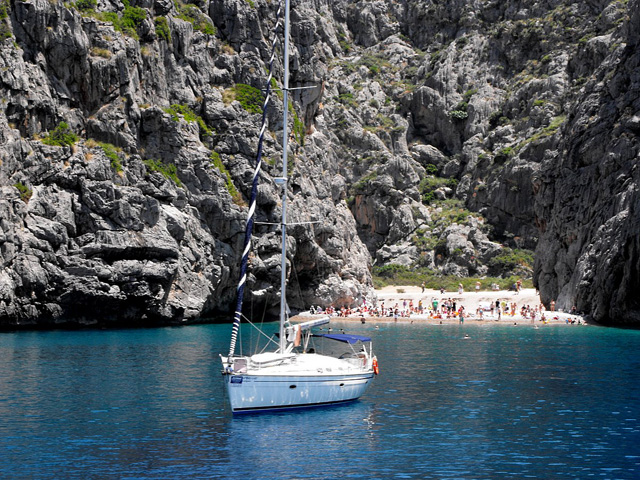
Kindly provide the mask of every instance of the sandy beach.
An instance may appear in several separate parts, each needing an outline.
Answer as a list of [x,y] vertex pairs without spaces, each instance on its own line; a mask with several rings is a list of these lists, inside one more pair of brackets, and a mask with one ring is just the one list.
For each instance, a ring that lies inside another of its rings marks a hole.
[[[438,290],[425,289],[415,286],[389,286],[382,289],[376,290],[377,302],[379,306],[383,303],[386,308],[393,308],[398,307],[401,311],[406,301],[407,307],[411,302],[416,309],[420,301],[425,309],[432,305],[435,299],[441,306],[447,299],[456,303],[456,308],[464,307],[464,323],[497,325],[504,324],[540,325],[544,324],[571,325],[586,324],[584,317],[563,312],[545,310],[535,289],[523,289],[519,292],[503,290],[493,291],[482,290],[478,292],[473,291],[460,293],[449,291],[442,293]],[[395,322],[435,324],[460,324],[459,317],[442,315],[434,316],[426,312],[421,314],[413,313],[408,316],[374,316],[355,312],[345,317],[334,314],[336,319],[351,321],[361,321],[377,323]],[[496,310],[492,313],[489,307],[497,301],[509,305],[516,304],[515,315],[502,313],[499,317]],[[534,319],[522,317],[520,309],[524,306],[528,306],[532,309],[539,309]],[[312,314],[306,312],[293,318],[294,322],[307,320]],[[544,315],[544,323],[541,316]]]

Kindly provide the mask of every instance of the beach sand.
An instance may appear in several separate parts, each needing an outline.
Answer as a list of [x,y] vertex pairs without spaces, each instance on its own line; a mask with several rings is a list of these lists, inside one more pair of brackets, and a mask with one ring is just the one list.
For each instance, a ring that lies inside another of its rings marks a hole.
[[[521,306],[529,306],[532,310],[537,306],[542,307],[540,298],[535,289],[523,289],[519,292],[503,290],[493,291],[482,290],[478,292],[473,291],[460,293],[449,291],[442,293],[438,290],[425,289],[415,286],[389,286],[382,289],[376,290],[377,306],[384,302],[385,308],[393,308],[397,304],[402,311],[404,301],[413,303],[416,308],[420,300],[427,309],[435,298],[441,306],[444,301],[449,299],[456,302],[456,309],[463,305],[465,310],[464,323],[479,324],[504,324],[539,325],[543,324],[540,313],[536,315],[535,323],[531,318],[524,318],[520,313]],[[545,310],[544,315],[546,324],[568,325],[574,325],[587,323],[583,317],[562,312]],[[459,318],[453,317],[434,318],[426,314],[412,314],[407,317],[398,316],[397,322],[434,324],[459,324]],[[481,317],[477,312],[479,307],[488,308],[492,302],[495,306],[496,299],[509,305],[515,302],[517,306],[516,315],[502,313],[499,320],[496,312],[492,315],[490,311],[484,311]],[[380,323],[396,322],[394,317],[380,317],[364,316],[365,322]],[[359,312],[347,317],[334,316],[335,320],[362,321],[363,317]],[[308,320],[310,316],[314,317],[318,316],[306,312],[290,319],[295,322]]]

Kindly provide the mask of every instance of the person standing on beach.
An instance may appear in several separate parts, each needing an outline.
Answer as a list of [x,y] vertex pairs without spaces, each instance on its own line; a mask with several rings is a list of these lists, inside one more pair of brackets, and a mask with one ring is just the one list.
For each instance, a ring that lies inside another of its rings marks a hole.
[[423,294],[425,290],[425,282],[423,281],[421,285],[422,291]]
[[460,307],[459,314],[459,323],[462,324],[464,323],[464,307]]
[[481,282],[477,281],[475,287],[476,293],[479,293],[481,284],[479,283]]
[[460,282],[458,288],[458,294],[462,294],[463,292],[463,286]]

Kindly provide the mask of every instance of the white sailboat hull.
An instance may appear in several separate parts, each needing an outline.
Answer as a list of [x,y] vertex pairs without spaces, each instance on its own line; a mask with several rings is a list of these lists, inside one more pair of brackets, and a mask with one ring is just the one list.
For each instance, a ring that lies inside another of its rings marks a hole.
[[358,399],[365,391],[374,376],[373,371],[360,373],[322,376],[284,375],[267,375],[233,374],[225,375],[225,380],[231,407],[233,413],[300,408],[327,405],[346,402]]
[[[232,413],[300,408],[334,404],[356,400],[364,393],[374,377],[373,360],[364,356],[350,359],[339,359],[317,354],[291,354],[282,356],[278,354],[262,354],[251,357],[235,357],[233,365],[240,370],[226,369],[224,376]],[[229,359],[223,359],[223,365],[230,366]]]

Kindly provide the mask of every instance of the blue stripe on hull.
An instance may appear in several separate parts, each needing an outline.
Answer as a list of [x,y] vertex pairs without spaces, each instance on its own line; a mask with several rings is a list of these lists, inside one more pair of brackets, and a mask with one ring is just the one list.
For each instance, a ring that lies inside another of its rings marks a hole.
[[334,406],[354,402],[358,400],[358,398],[351,399],[343,400],[332,402],[310,404],[290,405],[278,407],[250,407],[237,409],[231,412],[236,415],[256,413],[277,412],[292,410],[298,410],[310,408],[317,408]]

